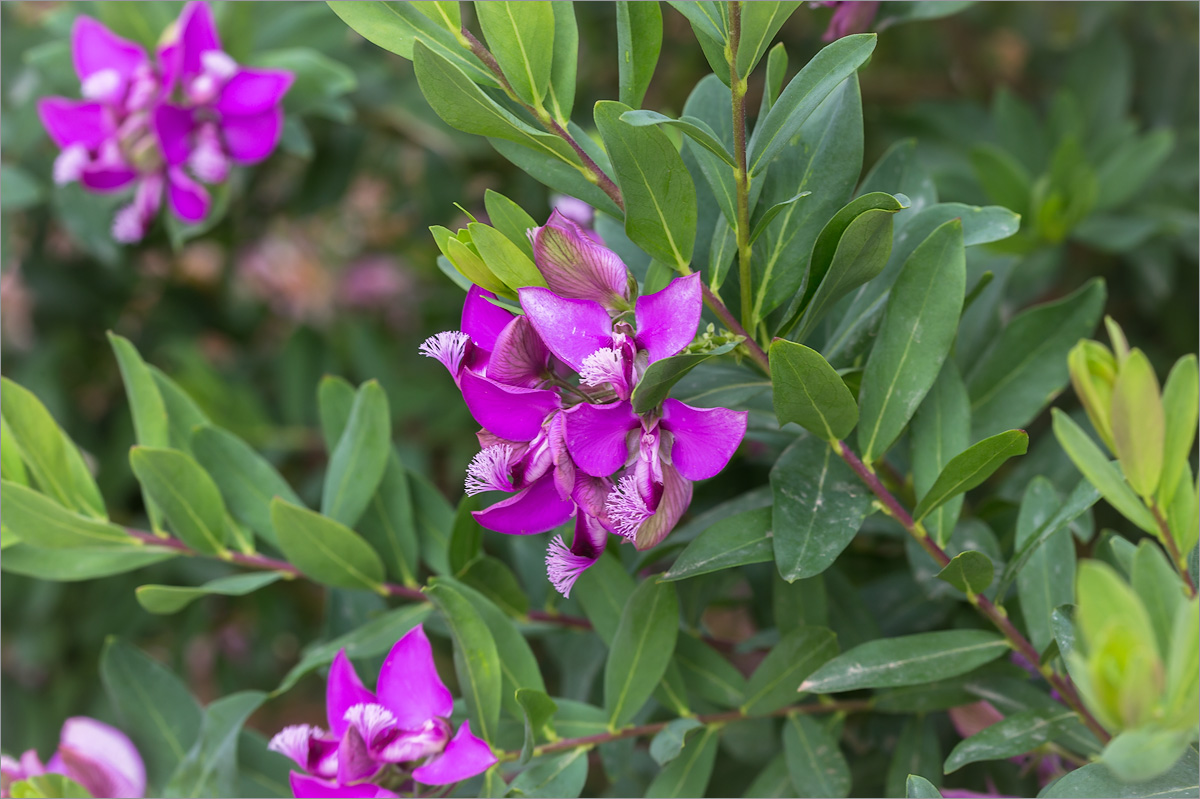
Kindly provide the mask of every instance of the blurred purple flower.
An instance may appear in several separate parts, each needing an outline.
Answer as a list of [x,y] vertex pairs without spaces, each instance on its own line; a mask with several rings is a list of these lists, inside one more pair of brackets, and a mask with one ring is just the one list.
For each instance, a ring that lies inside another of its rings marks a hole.
[[94,797],[110,797],[114,799],[137,799],[145,795],[146,783],[145,767],[139,752],[125,734],[111,726],[87,717],[72,717],[63,722],[58,749],[44,765],[34,750],[26,750],[18,760],[0,755],[0,797],[9,797],[12,783],[48,773],[62,774],[78,783]]
[[842,0],[837,2],[822,3],[822,5],[831,6],[835,9],[827,28],[822,37],[822,41],[830,42],[845,36],[869,31],[880,4],[877,0]]
[[584,201],[568,195],[556,195],[552,197],[553,211],[582,227],[588,229],[589,235],[595,235],[590,229],[593,224],[595,213],[594,208]]
[[396,795],[377,783],[400,776],[426,785],[449,785],[481,773],[497,762],[487,743],[473,735],[466,720],[452,737],[449,719],[453,709],[453,698],[436,671],[430,645],[421,625],[406,633],[392,648],[380,669],[376,692],[367,691],[342,649],[333,660],[327,683],[326,703],[328,730],[305,724],[286,727],[273,737],[268,747],[293,759],[305,773],[291,771],[291,786],[296,797],[392,797]]

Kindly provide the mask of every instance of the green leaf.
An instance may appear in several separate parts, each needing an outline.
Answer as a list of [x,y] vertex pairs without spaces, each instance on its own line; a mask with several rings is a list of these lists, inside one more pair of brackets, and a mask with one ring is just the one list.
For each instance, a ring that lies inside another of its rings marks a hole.
[[618,729],[626,725],[647,701],[665,672],[674,652],[679,623],[679,609],[674,586],[650,579],[639,584],[625,604],[606,662],[604,677],[604,696],[610,729]]
[[[1159,652],[1165,658],[1171,650],[1172,637],[1171,630],[1178,612],[1184,601],[1185,593],[1181,580],[1156,544],[1144,538],[1138,546],[1133,559],[1131,582],[1147,611],[1157,639]],[[1059,604],[1066,604],[1072,600],[1069,594],[1067,599]]]
[[427,604],[410,604],[390,610],[349,632],[330,641],[307,648],[296,665],[291,668],[272,695],[278,695],[287,691],[309,672],[332,662],[338,651],[345,649],[348,658],[352,660],[376,657],[389,651],[403,635],[426,619],[433,609]]
[[740,672],[724,657],[707,644],[691,635],[682,633],[677,637],[675,660],[687,689],[698,696],[726,707],[739,707],[745,700],[747,682]]
[[883,455],[900,434],[935,381],[954,340],[965,289],[965,259],[961,220],[952,220],[937,228],[908,258],[891,292],[876,343],[868,359],[859,394],[860,421],[858,437],[864,462],[870,463]]
[[757,124],[749,146],[748,168],[752,176],[758,176],[783,149],[821,102],[843,81],[854,73],[866,60],[874,49],[876,42],[876,34],[856,34],[841,38],[821,50],[790,82],[765,118]]
[[[1064,525],[1051,533],[1043,545],[1033,552],[1028,562],[1017,574],[1017,582],[1022,612],[1031,641],[1037,651],[1042,652],[1053,640],[1052,614],[1057,607],[1071,603],[1074,597],[1075,549],[1070,532]],[[1016,530],[1015,545],[1018,550],[1025,546],[1061,506],[1055,488],[1045,477],[1037,476],[1030,482],[1022,499]]]
[[503,233],[495,228],[479,223],[471,223],[467,226],[473,241],[489,270],[513,290],[528,286],[547,286],[545,279],[535,265],[533,260],[527,255]]
[[554,34],[555,16],[549,2],[512,2],[508,0],[474,3],[476,14],[490,50],[515,93],[527,103],[535,107],[540,106],[549,84],[552,62]]
[[1130,783],[1119,780],[1104,763],[1091,763],[1068,773],[1042,790],[1038,797],[1048,799],[1073,799],[1087,797],[1119,797],[1123,799],[1182,799],[1196,796],[1199,787],[1197,777],[1199,759],[1195,748],[1187,747],[1179,761],[1163,775],[1144,782]]
[[773,501],[771,528],[775,532],[773,540],[775,560],[780,576],[789,582],[814,576],[826,570],[849,544],[871,510],[871,494],[833,449],[815,436],[804,435],[786,449],[770,472]]
[[479,510],[481,502],[477,496],[463,495],[456,511],[448,548],[448,554],[450,570],[456,575],[461,574],[473,560],[481,555],[483,530],[472,514],[473,511]]
[[238,766],[236,796],[249,796],[287,797],[290,792],[289,775],[291,761],[278,753],[268,749],[268,739],[253,730],[244,729],[238,737],[236,758]]
[[[647,110],[632,110],[620,115],[620,121],[634,127],[645,127],[661,125],[676,128],[706,150],[719,158],[731,167],[735,166],[733,158],[728,149],[708,123],[695,117],[684,116],[676,120],[658,112]],[[635,6],[643,3],[634,3]]]
[[[0,565],[4,571],[33,577],[40,580],[68,582],[91,580],[128,572],[177,557],[179,551],[151,546],[119,545],[93,546],[72,548],[69,553],[54,549],[42,549],[23,543],[5,545]],[[8,531],[7,522],[3,528]]]
[[1163,405],[1155,372],[1142,350],[1135,349],[1122,361],[1112,388],[1111,421],[1116,452],[1122,469],[1131,487],[1142,497],[1148,498],[1153,496],[1158,486],[1163,468],[1165,424]]
[[923,684],[965,673],[1004,654],[1008,647],[1004,637],[988,631],[959,629],[938,631],[871,641],[857,646],[828,662],[800,686],[801,690],[817,693],[841,692],[866,688],[893,687]]
[[753,227],[749,239],[751,244],[755,243],[768,228],[773,220],[782,212],[788,209],[801,199],[812,195],[812,191],[803,191],[787,199],[772,205],[764,211],[753,221]]
[[139,603],[144,609],[151,613],[166,615],[178,612],[197,599],[214,594],[229,596],[244,596],[288,576],[286,572],[273,571],[233,575],[212,580],[200,586],[194,587],[159,585],[144,585],[136,588],[136,596]]
[[512,244],[516,245],[526,257],[531,260],[535,257],[527,232],[538,226],[534,219],[515,202],[490,188],[485,190],[484,201],[489,220],[495,228],[504,234]]
[[1068,379],[1067,356],[1071,348],[1082,338],[1089,336],[1095,328],[1104,307],[1106,292],[1103,280],[1093,279],[1066,298],[1027,309],[1014,318],[965,376],[971,400],[973,438],[982,438],[1004,430],[1026,426],[1066,384]]
[[770,713],[797,701],[797,691],[806,679],[838,653],[836,635],[827,628],[801,626],[784,635],[776,646],[771,649],[750,678],[746,691],[746,702],[742,706],[742,711],[750,716]]
[[1060,705],[1056,710],[1043,709],[1022,711],[1009,716],[958,743],[951,752],[944,765],[945,773],[949,774],[971,763],[990,760],[999,760],[1027,753],[1052,739],[1066,722],[1077,720],[1075,712]]
[[512,570],[505,562],[491,556],[483,555],[470,562],[461,575],[462,582],[476,589],[506,614],[513,617],[524,617],[529,611],[529,599]]
[[8,788],[8,794],[16,799],[48,799],[52,797],[63,799],[74,797],[88,798],[92,796],[87,790],[77,782],[61,774],[49,773],[30,777],[13,783]]
[[757,797],[776,799],[785,799],[796,796],[796,790],[792,785],[787,766],[786,757],[781,750],[765,767],[745,790],[742,795],[748,798]]
[[703,732],[694,737],[690,745],[686,746],[682,754],[663,768],[646,789],[645,797],[695,797],[704,795],[713,771],[718,749],[719,737],[718,730],[715,726],[704,727]]
[[475,82],[489,86],[498,86],[494,77],[473,54],[461,46],[452,32],[436,23],[412,4],[405,2],[381,2],[370,0],[362,2],[343,0],[328,5],[346,24],[373,44],[414,61],[414,48],[416,41],[452,62]]
[[1028,447],[1028,434],[1022,430],[1009,430],[976,443],[951,459],[928,492],[921,498],[913,513],[914,519],[919,522],[932,510],[946,501],[979,485],[990,476],[1006,461],[1013,456],[1026,454]]
[[976,177],[989,200],[1022,215],[1028,214],[1033,186],[1033,180],[1028,171],[1017,159],[996,145],[985,143],[976,146],[970,150],[969,158]]
[[239,735],[246,720],[267,699],[267,694],[260,691],[242,691],[213,701],[205,710],[196,742],[180,764],[164,789],[164,796],[175,797],[227,796],[232,793],[237,769],[236,750]]
[[461,12],[458,0],[412,0],[411,5],[424,15],[440,26],[453,33],[459,32],[461,28]]
[[110,636],[106,640],[100,657],[99,670],[105,691],[121,722],[121,729],[131,736],[146,764],[150,786],[162,786],[188,753],[199,734],[203,714],[199,705],[179,678],[164,666],[129,644]]
[[994,569],[992,562],[983,552],[968,550],[958,554],[938,573],[937,577],[968,595],[983,593],[990,585],[993,579]]
[[[4,509],[4,528],[31,547],[59,550],[88,547],[141,544],[119,526],[79,514],[67,509],[49,497],[23,485],[5,480],[0,483],[0,502]],[[65,553],[58,556],[65,558],[71,557]]]
[[803,345],[781,339],[775,339],[770,346],[771,375],[773,386],[773,399],[776,415],[781,425],[794,422],[831,443],[846,437],[858,422],[858,408],[853,396],[839,375],[818,352]]
[[564,754],[538,764],[524,771],[513,780],[510,787],[511,795],[521,797],[558,797],[562,799],[573,799],[581,795],[588,776],[588,747],[578,747]]
[[1156,174],[1173,150],[1175,134],[1170,128],[1159,128],[1143,135],[1132,137],[1116,148],[1098,165],[1096,171],[1097,191],[1094,209],[1098,211],[1114,209],[1136,197],[1150,179]]
[[625,231],[631,240],[653,257],[680,271],[690,262],[696,230],[697,209],[695,187],[677,150],[663,132],[653,127],[634,127],[619,120],[631,108],[613,101],[601,101],[596,104],[595,121],[611,160],[625,202]]
[[749,76],[784,23],[801,4],[800,0],[794,0],[787,2],[764,0],[760,2],[743,3],[741,13],[740,37],[736,61],[738,76],[743,79]]
[[167,412],[153,375],[131,342],[109,331],[108,337],[118,361],[130,406],[137,443],[147,447],[164,448],[169,445],[169,433]]
[[453,640],[455,668],[471,720],[477,729],[476,735],[489,742],[496,738],[501,702],[502,670],[496,645],[486,623],[462,590],[444,578],[434,578],[425,591],[445,619]]
[[40,490],[67,508],[98,519],[108,519],[103,499],[78,450],[33,393],[7,378],[0,378],[3,401],[0,412],[28,470]]
[[886,782],[886,796],[899,796],[905,794],[907,782],[911,775],[924,773],[940,775],[943,760],[934,718],[923,714],[910,717],[899,734],[888,770]]
[[907,779],[906,786],[906,796],[909,799],[942,799],[942,796],[935,786],[926,779],[918,775],[914,775],[910,774]]
[[1118,512],[1145,531],[1153,534],[1157,534],[1157,525],[1151,513],[1124,480],[1120,472],[1095,443],[1073,420],[1059,409],[1055,408],[1052,413],[1054,433],[1060,444],[1082,474]]
[[[968,447],[970,431],[970,417],[969,398],[958,369],[951,358],[946,360],[935,384],[917,410],[910,429],[912,454],[913,489],[916,496],[926,496],[953,457]],[[931,536],[943,547],[950,538],[962,509],[963,497],[950,497],[928,514],[924,523]]]
[[147,495],[162,512],[175,535],[193,549],[203,553],[224,556],[232,532],[218,487],[206,471],[192,457],[181,451],[137,446],[130,451],[130,462],[134,473]]
[[26,170],[13,165],[5,164],[0,167],[0,181],[5,187],[4,196],[0,200],[0,211],[9,212],[21,210],[35,206],[43,201],[46,193],[43,185]]
[[706,352],[688,353],[662,358],[650,364],[635,387],[631,397],[634,411],[639,414],[648,412],[658,407],[667,397],[671,388],[691,370],[710,358],[727,354],[738,346],[737,342],[729,342]]
[[619,95],[619,102],[634,108],[641,105],[657,64],[662,44],[663,27],[661,10],[657,2],[629,2],[625,0],[619,0],[616,4]]
[[772,517],[770,508],[762,508],[745,512],[717,522],[705,530],[686,547],[662,579],[669,581],[684,579],[745,564],[770,561],[773,556],[771,525]]
[[552,0],[551,4],[554,14],[554,30],[553,53],[550,82],[547,94],[547,108],[559,124],[565,127],[569,124],[575,95],[578,58],[578,32],[573,3],[569,0]]
[[582,574],[577,582],[579,589],[576,593],[587,617],[606,646],[611,648],[625,605],[635,586],[633,579],[625,570],[618,559],[611,554],[602,553],[600,558]]
[[[522,145],[503,138],[490,137],[489,142],[496,151],[522,171],[555,191],[581,199],[599,210],[616,218],[620,218],[624,215],[611,198],[595,183],[588,180],[573,161],[563,159],[557,152],[549,153],[540,148],[537,152]],[[578,132],[568,128],[573,134]],[[564,3],[568,0],[556,0]]]
[[911,202],[909,212],[899,217],[898,227],[903,227],[911,218],[936,202],[936,187],[931,176],[923,167],[916,153],[917,139],[910,138],[898,141],[891,145],[877,161],[863,180],[859,190],[861,194],[880,191],[892,194],[903,193]]
[[527,688],[519,688],[515,693],[516,700],[524,714],[525,732],[524,742],[521,752],[520,762],[524,764],[530,759],[537,739],[547,740],[553,734],[552,719],[558,708],[557,704],[542,690]]
[[205,424],[192,432],[192,451],[196,460],[214,481],[234,518],[250,527],[260,536],[274,546],[279,546],[270,515],[270,502],[276,496],[296,505],[303,505],[302,501],[271,463],[256,452],[241,439],[225,430]]
[[360,589],[382,592],[384,568],[379,556],[356,532],[334,520],[312,511],[289,503],[278,497],[271,501],[271,517],[281,549],[288,560],[307,576],[321,583],[339,588]]
[[0,415],[0,475],[5,480],[27,486],[29,485],[29,477],[16,442],[6,421]]
[[1196,434],[1197,418],[1200,413],[1200,377],[1197,370],[1197,361],[1195,355],[1187,355],[1177,361],[1168,376],[1163,389],[1162,402],[1165,426],[1162,474],[1158,494],[1160,503],[1169,506],[1181,477],[1189,468],[1189,456]]
[[691,731],[704,725],[695,718],[685,717],[672,720],[650,740],[649,752],[654,761],[661,767],[678,757],[683,750],[686,736]]
[[1126,730],[1115,736],[1106,746],[1100,759],[1118,779],[1127,783],[1136,783],[1154,779],[1171,769],[1187,750],[1195,737],[1191,730],[1165,729],[1152,725],[1142,728]]
[[788,716],[783,729],[783,746],[792,783],[797,789],[797,797],[845,797],[849,795],[851,783],[849,767],[835,740],[820,723],[806,715],[794,714]]
[[322,513],[331,519],[349,527],[355,525],[371,501],[386,469],[390,451],[391,425],[387,396],[376,380],[365,382],[358,390],[344,430],[331,454],[322,494]]
[[148,366],[166,410],[169,430],[169,447],[175,449],[179,449],[194,455],[192,448],[193,430],[198,426],[210,424],[210,420],[186,391],[181,388],[177,383],[156,367]]
[[354,387],[344,378],[326,375],[318,385],[318,405],[320,424],[326,450],[332,453],[343,434],[356,398]]

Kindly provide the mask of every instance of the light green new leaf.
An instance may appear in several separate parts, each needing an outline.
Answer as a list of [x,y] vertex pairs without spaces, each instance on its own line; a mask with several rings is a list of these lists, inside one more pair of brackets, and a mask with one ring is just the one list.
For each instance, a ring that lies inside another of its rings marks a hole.
[[1164,774],[1147,781],[1131,783],[1120,780],[1104,763],[1092,763],[1072,771],[1043,789],[1038,799],[1083,799],[1089,797],[1119,797],[1123,799],[1183,799],[1196,796],[1200,791],[1200,782],[1197,777],[1200,760],[1194,748],[1185,747],[1182,757]]
[[205,710],[195,744],[181,762],[164,789],[164,797],[177,797],[226,796],[232,794],[237,770],[236,749],[239,736],[247,719],[267,699],[267,694],[260,691],[242,691],[215,700]]
[[640,106],[654,73],[661,49],[663,28],[661,10],[657,2],[630,2],[626,0],[618,0],[616,4],[619,93],[619,102],[631,107]]
[[771,530],[772,516],[770,508],[762,508],[741,513],[717,522],[697,536],[683,551],[662,579],[669,581],[684,579],[736,566],[769,561],[773,557],[772,534]]
[[553,53],[550,82],[547,93],[546,104],[550,113],[559,124],[566,128],[569,124],[575,96],[578,61],[578,31],[573,2],[569,0],[550,0],[554,15],[554,30]]
[[[1038,652],[1043,652],[1053,640],[1053,614],[1056,608],[1070,603],[1074,600],[1075,548],[1069,529],[1064,525],[1052,532],[1042,545],[1035,550],[1016,578],[1022,613],[1030,639]],[[1030,482],[1022,499],[1016,528],[1015,547],[1019,551],[1031,541],[1039,529],[1059,510],[1060,502],[1054,487],[1045,477],[1037,476]]]
[[1107,744],[1100,760],[1122,782],[1135,783],[1153,780],[1169,770],[1190,749],[1195,737],[1190,729],[1165,729],[1158,725],[1151,724],[1146,726],[1124,731],[1117,735]]
[[961,591],[968,594],[980,594],[988,588],[993,580],[994,570],[992,562],[983,552],[968,550],[958,554],[938,573],[937,577]]
[[485,192],[484,198],[485,206],[491,224],[517,246],[526,257],[531,260],[535,257],[527,232],[538,226],[535,220],[517,203],[505,196],[489,188]]
[[1168,376],[1163,389],[1162,401],[1165,424],[1163,463],[1158,495],[1161,504],[1169,506],[1181,477],[1189,467],[1188,457],[1196,435],[1197,419],[1200,414],[1200,377],[1198,373],[1196,355],[1187,355],[1177,361]]
[[770,364],[775,412],[781,426],[793,421],[830,443],[847,437],[858,421],[858,407],[849,389],[838,374],[818,352],[803,345],[782,339],[775,339],[770,346]]
[[53,773],[47,773],[28,777],[10,784],[8,790],[8,795],[16,799],[47,799],[51,797],[58,799],[79,798],[90,799],[91,795],[88,790],[77,782],[61,774]]
[[778,0],[762,0],[758,2],[742,3],[741,15],[740,38],[736,62],[738,75],[741,79],[749,76],[784,23],[801,4],[800,0],[785,2]]
[[976,443],[950,460],[931,488],[919,501],[913,514],[915,520],[920,521],[933,509],[939,506],[952,497],[959,495],[979,485],[990,476],[1009,458],[1027,453],[1028,447],[1028,434],[1022,430],[1010,430]]
[[1135,348],[1122,362],[1112,389],[1111,420],[1115,449],[1123,471],[1131,486],[1142,497],[1151,498],[1158,486],[1163,468],[1165,424],[1163,405],[1156,376],[1153,368],[1141,350]]
[[1157,544],[1148,539],[1143,539],[1138,545],[1133,560],[1131,574],[1131,584],[1145,606],[1154,630],[1160,653],[1165,659],[1171,651],[1172,637],[1171,631],[1186,595],[1183,583]]
[[492,634],[484,620],[462,590],[451,581],[444,578],[434,578],[425,591],[445,619],[454,643],[455,669],[473,726],[473,732],[486,741],[492,741],[497,733],[501,703],[502,673],[500,660]]
[[626,602],[605,664],[604,695],[610,728],[619,729],[629,722],[645,703],[666,671],[674,652],[679,623],[679,609],[674,585],[649,578],[637,587]]
[[0,477],[11,482],[29,486],[29,477],[16,442],[6,421],[0,415]]
[[851,782],[849,766],[836,741],[818,721],[805,715],[796,714],[788,717],[783,730],[783,746],[792,783],[800,797],[845,797],[849,795]]
[[384,567],[377,553],[353,530],[323,515],[289,503],[278,497],[271,501],[271,517],[280,546],[286,558],[306,575],[319,582],[339,588],[362,589],[381,592],[384,573]]
[[208,473],[194,458],[181,451],[137,446],[130,451],[130,462],[134,473],[147,495],[161,510],[173,532],[190,547],[205,554],[224,555],[233,534],[219,489]]
[[331,455],[322,493],[322,513],[337,522],[349,527],[355,525],[372,499],[386,469],[391,446],[391,421],[387,396],[379,383],[373,380],[363,384],[358,391],[345,426]]
[[[77,513],[64,507],[48,496],[21,484],[3,480],[0,484],[0,502],[3,506],[3,523],[6,530],[31,547],[56,550],[136,544],[140,543],[119,526]],[[62,552],[58,557],[68,559],[70,555]]]
[[965,673],[1003,655],[1009,648],[1003,636],[988,631],[959,629],[938,631],[871,641],[857,646],[828,662],[801,685],[801,690],[817,693],[841,692],[866,688],[895,687],[928,683]]
[[553,54],[555,16],[550,3],[539,0],[527,2],[513,2],[509,0],[489,0],[474,3],[475,11],[490,50],[515,93],[527,103],[535,107],[540,106],[549,84]]
[[858,437],[864,462],[870,463],[882,456],[899,436],[934,383],[953,342],[962,306],[965,287],[965,258],[962,222],[954,219],[938,227],[908,258],[890,294],[876,343],[868,359],[859,394],[860,418]]
[[[934,385],[915,413],[910,430],[912,458],[913,488],[917,496],[925,496],[953,457],[968,447],[971,426],[969,400],[965,385],[953,360],[947,359]],[[961,512],[963,498],[959,496],[950,498],[931,511],[923,522],[930,535],[943,547],[950,538]]]
[[826,628],[801,626],[784,635],[776,646],[769,651],[750,678],[745,693],[747,700],[742,706],[743,712],[749,715],[758,715],[772,712],[795,702],[798,690],[806,679],[837,654],[838,646],[835,634]]
[[1146,532],[1157,535],[1157,527],[1154,517],[1126,482],[1117,468],[1086,433],[1068,416],[1056,407],[1052,412],[1054,433],[1060,444],[1078,469],[1109,503],[1128,519]]
[[531,257],[526,255],[518,245],[512,242],[508,236],[495,228],[479,223],[470,223],[468,227],[472,240],[489,270],[513,290],[529,286],[547,287],[547,283]]
[[710,726],[692,737],[691,741],[684,747],[682,754],[663,768],[646,789],[645,797],[695,797],[704,795],[713,771],[718,749],[719,737],[718,728]]
[[215,594],[227,596],[244,596],[288,576],[285,572],[257,572],[253,573],[233,575],[212,580],[200,586],[195,587],[160,585],[143,585],[136,588],[136,598],[140,605],[150,613],[166,615],[178,612],[194,601],[202,597]]
[[655,127],[635,127],[620,120],[621,116],[632,109],[614,101],[600,101],[595,106],[595,121],[609,155],[625,204],[625,231],[631,240],[653,257],[680,271],[690,262],[696,231],[697,208],[695,187],[678,151],[664,133]]

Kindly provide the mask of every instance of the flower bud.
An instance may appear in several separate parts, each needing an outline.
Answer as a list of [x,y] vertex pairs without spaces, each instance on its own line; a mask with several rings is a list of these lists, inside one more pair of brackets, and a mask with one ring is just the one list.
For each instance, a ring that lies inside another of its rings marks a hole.
[[556,210],[545,225],[530,231],[536,266],[543,275],[550,290],[564,298],[592,300],[599,303],[609,310],[627,310],[629,306],[629,291],[628,270],[617,254],[598,243],[578,225]]

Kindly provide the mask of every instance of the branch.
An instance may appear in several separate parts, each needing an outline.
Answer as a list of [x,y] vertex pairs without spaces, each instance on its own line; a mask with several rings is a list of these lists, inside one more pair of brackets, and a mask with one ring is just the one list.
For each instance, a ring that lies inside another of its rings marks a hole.
[[747,166],[746,119],[746,101],[747,85],[746,76],[738,76],[737,63],[741,32],[741,3],[737,0],[732,0],[728,3],[729,13],[729,63],[732,104],[732,119],[736,165],[734,173],[736,188],[737,215],[736,234],[739,258],[739,284],[741,299],[741,320],[743,328],[753,329],[756,325],[753,316],[752,251],[750,240],[749,197],[750,183]]
[[1189,597],[1197,597],[1197,588],[1193,581],[1185,559],[1176,542],[1166,519],[1163,515],[1156,502],[1150,502],[1149,507],[1155,518],[1162,535],[1162,540],[1172,560],[1175,567],[1180,574],[1187,588]]
[[747,349],[750,355],[755,361],[768,375],[770,374],[769,361],[767,354],[762,348],[737,320],[728,308],[705,283],[701,282],[704,299],[705,303],[730,331],[744,339],[742,343]]
[[[1111,737],[1083,704],[1077,690],[1069,676],[1060,675],[1041,663],[1040,655],[1029,640],[1012,624],[1003,608],[997,606],[985,596],[968,593],[968,600],[1005,636],[1011,647],[1033,665],[1060,695],[1066,705],[1079,714],[1084,723],[1103,744]],[[831,444],[834,449],[880,500],[884,511],[904,527],[943,569],[951,559],[942,547],[930,537],[922,525],[913,518],[872,472],[844,442],[836,441]]]

